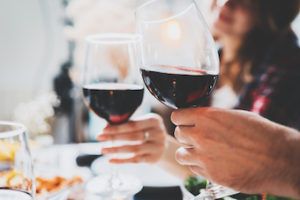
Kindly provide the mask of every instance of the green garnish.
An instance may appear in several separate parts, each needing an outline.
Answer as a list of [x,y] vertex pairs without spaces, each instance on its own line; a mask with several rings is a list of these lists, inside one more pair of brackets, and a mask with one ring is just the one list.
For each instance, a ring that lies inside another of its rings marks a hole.
[[200,190],[202,189],[206,189],[208,182],[207,180],[196,177],[192,177],[194,176],[187,178],[184,183],[185,188],[191,193],[194,195],[196,195],[200,194]]

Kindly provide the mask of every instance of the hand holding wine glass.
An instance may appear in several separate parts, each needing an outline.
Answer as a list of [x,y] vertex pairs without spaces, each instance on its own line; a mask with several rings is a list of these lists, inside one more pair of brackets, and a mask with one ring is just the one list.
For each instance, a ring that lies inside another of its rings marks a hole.
[[[300,173],[299,169],[300,163],[300,150],[299,146],[300,138],[299,131],[272,122],[254,113],[238,110],[228,110],[216,108],[199,108],[195,109],[186,109],[176,110],[172,115],[172,121],[179,127],[175,132],[176,137],[181,143],[195,147],[191,149],[182,148],[176,152],[177,160],[182,164],[189,167],[194,173],[206,177],[215,182],[235,189],[246,193],[253,194],[264,193],[288,196],[299,198],[300,192],[299,187]],[[185,124],[194,124],[194,127],[186,127]]]
[[28,144],[26,129],[23,125],[11,122],[5,122],[1,121],[0,124],[0,194],[1,200],[33,200],[35,196],[35,180],[33,172],[33,166],[31,156],[29,149]]
[[[142,35],[141,69],[142,77],[147,88],[152,95],[162,103],[174,109],[183,108],[191,108],[206,105],[210,95],[213,90],[218,78],[219,70],[219,61],[217,51],[211,34],[194,0],[175,0],[171,2],[167,0],[152,0],[138,8],[136,13],[137,27],[138,32]],[[188,128],[195,124],[184,124],[184,126],[176,127],[181,129]],[[194,149],[194,147],[183,144],[183,148]]]
[[165,150],[167,141],[166,142],[167,134],[166,129],[165,129],[162,118],[156,114],[149,114],[136,119],[132,120],[124,124],[111,126],[107,126],[103,131],[103,133],[98,136],[98,141],[130,141],[135,143],[135,144],[116,146],[118,147],[110,147],[102,149],[102,153],[106,154],[123,153],[130,153],[132,156],[125,158],[113,158],[109,161],[116,164],[131,163],[136,163],[141,162],[154,163],[158,161],[162,156]]

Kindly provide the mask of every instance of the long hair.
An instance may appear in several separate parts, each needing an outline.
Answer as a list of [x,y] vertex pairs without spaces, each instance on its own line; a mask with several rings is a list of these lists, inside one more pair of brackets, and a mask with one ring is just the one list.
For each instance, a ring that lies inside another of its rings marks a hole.
[[[239,74],[233,82],[233,86],[236,91],[240,91],[247,82],[249,82],[247,77],[255,75],[263,61],[274,44],[279,40],[286,37],[293,32],[291,28],[291,24],[298,14],[300,5],[300,0],[248,0],[251,1],[250,8],[253,13],[255,26],[248,33],[245,38],[236,56],[236,61],[238,61],[241,66],[243,66],[240,70]],[[228,76],[230,72],[230,65],[228,69],[224,69],[228,73],[224,75]]]

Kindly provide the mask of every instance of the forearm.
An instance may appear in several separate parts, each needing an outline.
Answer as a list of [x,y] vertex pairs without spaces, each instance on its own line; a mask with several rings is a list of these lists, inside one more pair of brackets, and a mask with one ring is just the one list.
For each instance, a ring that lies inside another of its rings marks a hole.
[[298,199],[300,199],[300,132],[295,130],[286,128],[286,132],[290,132],[291,133],[289,137],[288,138],[288,142],[291,148],[289,149],[291,150],[288,165],[290,165],[286,167],[290,167],[290,173],[291,181],[290,185],[292,194],[291,192],[292,197],[294,197]]
[[180,147],[176,140],[173,137],[169,136],[167,138],[167,143],[166,148],[161,159],[158,164],[169,172],[170,172],[176,176],[184,180],[188,177],[192,175],[191,171],[186,167],[179,164],[177,162],[175,159],[175,154],[176,150]]
[[282,126],[280,129],[282,135],[284,135],[285,139],[283,142],[285,144],[282,148],[282,153],[279,159],[279,163],[277,167],[281,170],[276,173],[276,177],[274,177],[273,186],[276,186],[270,188],[270,193],[277,195],[285,196],[300,199],[300,132],[293,129],[287,128]]

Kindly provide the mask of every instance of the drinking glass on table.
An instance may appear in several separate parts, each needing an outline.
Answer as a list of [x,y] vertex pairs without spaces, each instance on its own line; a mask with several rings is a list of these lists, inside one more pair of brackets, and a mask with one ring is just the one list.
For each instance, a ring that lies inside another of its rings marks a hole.
[[219,60],[215,44],[213,38],[205,21],[197,5],[194,0],[152,0],[139,7],[136,12],[137,31],[142,36],[140,60],[141,60],[140,70],[145,84],[150,93],[158,100],[165,105],[174,109],[194,107],[206,105],[218,79],[219,71]]
[[33,200],[35,197],[35,180],[33,172],[33,165],[30,150],[29,151],[26,129],[23,125],[12,122],[0,121],[0,200]]
[[[82,84],[84,100],[87,106],[98,116],[106,120],[108,124],[113,125],[121,124],[127,122],[132,115],[141,104],[144,92],[142,81],[138,73],[137,60],[137,48],[140,41],[140,37],[136,35],[126,34],[101,34],[97,35],[88,36],[86,40],[86,49],[85,60]],[[112,169],[112,174],[109,175],[105,174],[99,176],[91,181],[88,185],[90,186],[95,185],[93,192],[97,193],[102,196],[108,199],[115,199],[138,192],[141,188],[141,184],[135,177],[121,174],[116,172],[116,169]]]

